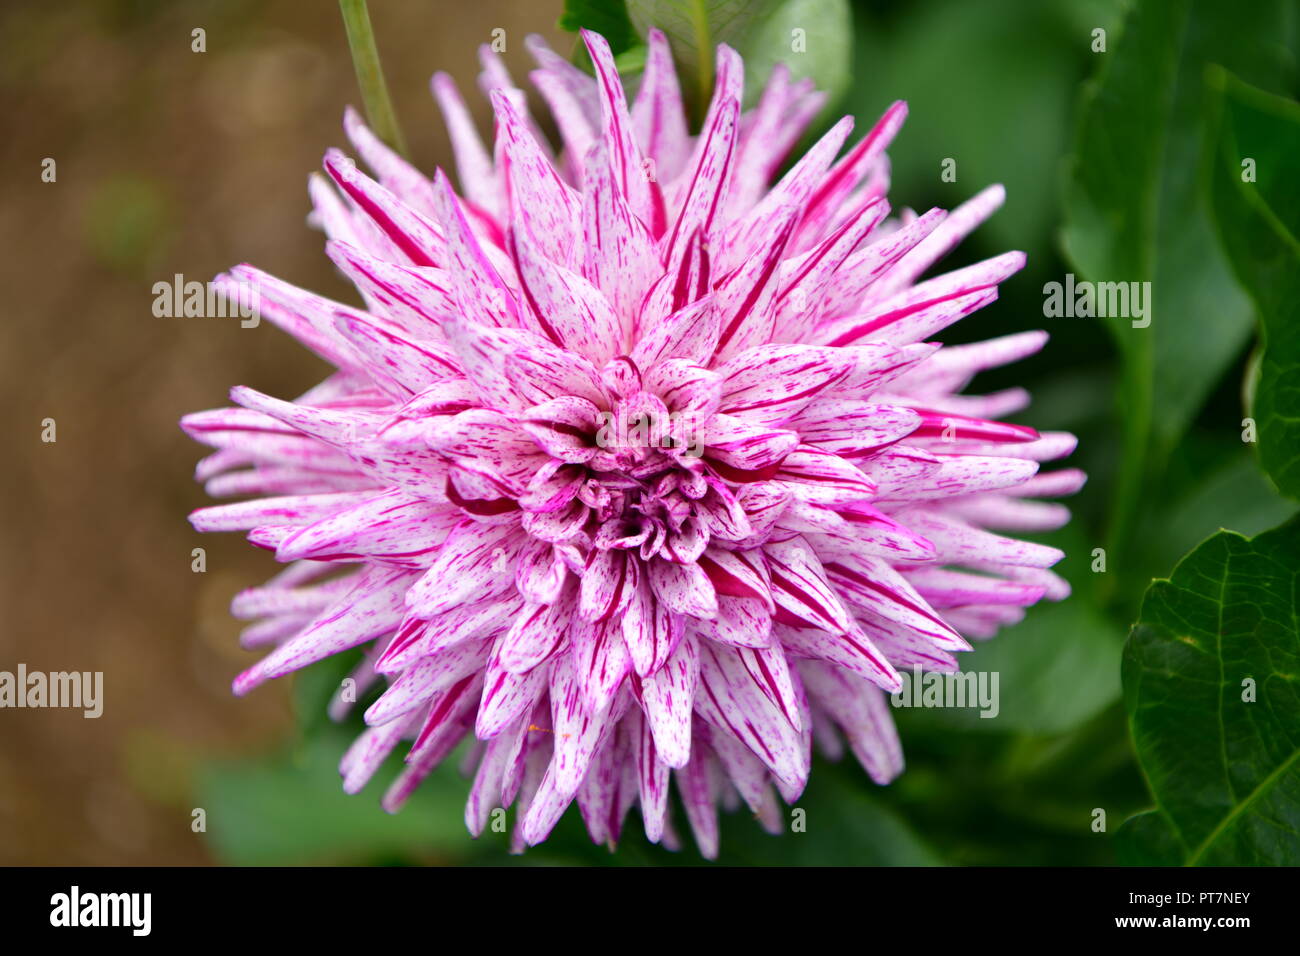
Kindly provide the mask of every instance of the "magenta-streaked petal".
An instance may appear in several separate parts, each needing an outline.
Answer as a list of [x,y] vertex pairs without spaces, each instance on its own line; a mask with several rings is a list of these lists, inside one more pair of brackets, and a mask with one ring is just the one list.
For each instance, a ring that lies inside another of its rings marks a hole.
[[[645,571],[636,571],[637,582],[622,618],[622,633],[637,676],[644,677],[655,674],[662,668],[681,640],[684,632],[684,616],[670,610],[666,604],[656,600]],[[631,568],[640,568],[639,562],[629,562]]]
[[[446,318],[455,314],[457,306],[449,291],[450,282],[439,268],[406,266],[376,257],[347,241],[333,239],[326,244],[326,253],[335,264],[364,295],[371,309],[382,313],[410,337],[422,343],[442,337],[441,325]],[[457,374],[458,370],[453,366],[447,374]]]
[[715,372],[683,359],[670,359],[656,364],[645,372],[643,377],[645,390],[659,397],[669,411],[675,413],[686,426],[677,437],[683,440],[692,439],[702,424],[716,413],[721,399],[720,376]]
[[776,214],[771,230],[759,239],[760,243],[742,263],[718,281],[715,288],[716,306],[719,318],[717,356],[720,361],[725,361],[744,351],[769,343],[776,328],[778,294],[781,275],[780,265],[795,225],[798,209],[792,203]]
[[547,676],[544,668],[536,668],[524,673],[518,673],[505,666],[498,653],[494,653],[487,664],[483,685],[483,691],[476,718],[475,735],[480,739],[492,739],[503,732],[542,699],[547,688]]
[[269,679],[279,677],[329,656],[376,638],[395,629],[401,621],[405,591],[415,576],[408,572],[379,567],[362,570],[353,588],[334,606],[319,616],[301,632],[237,677],[233,685],[236,694],[242,695]]
[[653,559],[648,566],[648,579],[657,599],[673,612],[701,619],[712,619],[717,613],[717,596],[709,577],[698,564],[682,564]]
[[862,341],[875,341],[898,345],[920,342],[997,298],[997,285],[1023,267],[1026,258],[1021,252],[1009,252],[992,259],[931,279],[881,302],[865,314],[840,320],[827,330],[826,337],[830,345],[850,345]]
[[579,616],[586,621],[604,621],[623,612],[637,587],[636,572],[631,569],[633,562],[623,550],[595,550],[589,559],[580,584]]
[[864,180],[875,162],[896,135],[907,115],[907,104],[902,101],[895,101],[876,124],[850,152],[838,162],[809,198],[804,215],[805,230],[815,235],[817,225],[852,193],[859,183]]
[[1016,485],[1015,492],[1018,496],[1031,497],[1058,497],[1072,495],[1081,489],[1087,480],[1086,474],[1078,469],[1064,469],[1056,471],[1036,474],[1032,477],[1024,480]]
[[523,610],[524,601],[516,596],[498,594],[483,600],[464,602],[430,620],[422,618],[416,613],[409,611],[389,643],[374,663],[375,670],[382,674],[396,674],[405,670],[421,657],[432,655],[472,639],[490,636],[507,622],[515,619]]
[[[1016,458],[933,455],[932,467],[910,476],[882,476],[878,468],[879,459],[871,459],[865,466],[868,474],[878,482],[878,501],[929,500],[1021,486],[1039,470],[1037,462]],[[912,452],[914,456],[922,453],[918,449]]]
[[978,575],[941,568],[919,568],[909,570],[905,576],[932,607],[939,609],[958,607],[969,604],[1007,604],[1017,606],[1031,606],[1044,596],[1045,587],[1019,583],[984,575]]
[[667,809],[670,769],[659,757],[649,723],[634,707],[628,713],[625,723],[629,728],[632,744],[632,758],[635,762],[638,791],[647,839],[653,843],[658,843],[662,837]]
[[706,454],[709,460],[746,474],[745,478],[724,472],[723,477],[732,480],[760,480],[773,477],[781,461],[800,443],[797,432],[749,422],[729,415],[719,414],[707,423],[701,439],[707,447]]
[[498,138],[504,145],[505,177],[512,220],[518,221],[524,211],[532,232],[532,242],[542,257],[553,263],[566,263],[576,226],[579,199],[561,178],[507,95],[498,92],[492,96],[492,105],[496,115]]
[[944,222],[904,257],[882,282],[878,295],[888,295],[912,283],[932,265],[944,256],[963,238],[1001,206],[1005,198],[1004,188],[1000,184],[988,187],[948,214]]
[[882,559],[861,554],[843,553],[826,562],[825,569],[828,578],[844,600],[870,615],[897,622],[937,642],[941,647],[963,649],[961,639],[900,573]]
[[622,636],[622,626],[620,620],[600,620],[596,621],[575,621],[570,627],[574,673],[581,689],[583,706],[592,713],[602,712],[609,708],[631,668],[630,655]]
[[346,794],[355,794],[361,791],[411,728],[408,721],[396,720],[382,726],[368,728],[360,734],[341,760],[339,769],[343,777],[342,788]]
[[699,654],[700,660],[699,690],[696,696],[697,714],[719,731],[729,734],[749,748],[784,783],[799,790],[806,782],[809,768],[799,732],[781,707],[767,695],[772,689],[759,684],[740,656],[746,651],[706,641],[701,643]]
[[352,107],[345,108],[343,124],[346,134],[364,161],[378,177],[381,184],[403,203],[428,217],[433,214],[432,189],[428,179],[374,134]]
[[558,557],[552,544],[538,539],[530,539],[521,548],[516,559],[515,582],[520,594],[533,603],[552,604],[558,600],[567,576],[563,561]]
[[[852,117],[845,116],[821,137],[743,219],[729,225],[725,244],[725,249],[746,250],[759,245],[762,237],[772,235],[774,225],[781,222],[787,210],[804,208],[817,183],[822,179],[851,132],[854,124]],[[729,271],[740,265],[739,261],[723,259],[723,267]]]
[[837,280],[824,292],[821,314],[832,319],[860,311],[875,283],[890,275],[891,271],[905,255],[942,224],[948,213],[937,208],[928,211],[910,222],[874,241],[868,240],[849,257],[837,274]]
[[559,130],[565,149],[563,159],[573,181],[580,183],[585,179],[580,163],[598,134],[601,117],[598,86],[592,76],[549,47],[539,35],[528,35],[523,42],[539,67],[528,76],[547,104]]
[[277,560],[288,561],[310,558],[316,560],[354,560],[360,558],[412,568],[427,568],[433,561],[433,554],[460,517],[455,510],[414,497],[400,490],[392,490],[378,496],[353,501],[299,529],[277,547]]
[[718,594],[733,597],[757,599],[770,611],[774,609],[766,560],[761,549],[731,550],[720,548],[711,548],[699,559],[699,563],[708,576]]
[[339,188],[374,224],[410,264],[417,266],[439,266],[445,264],[446,242],[438,226],[402,202],[388,190],[360,172],[353,161],[336,149],[326,152],[324,167]]
[[882,785],[890,782],[903,771],[903,759],[901,745],[883,692],[877,687],[830,665],[810,661],[801,663],[800,672],[809,693],[814,695],[819,705],[844,733],[854,754],[873,781]]
[[1047,333],[1043,331],[1027,331],[976,343],[946,347],[898,381],[898,386],[913,394],[926,394],[932,392],[957,391],[964,387],[976,373],[1014,362],[1040,351],[1047,341]]
[[832,534],[815,538],[819,553],[829,560],[829,555],[847,552],[851,553],[863,551],[889,559],[912,563],[925,563],[935,560],[935,549],[932,543],[902,523],[866,502],[859,502],[837,509],[841,524]]
[[635,135],[644,156],[655,163],[651,171],[661,182],[672,182],[682,171],[689,153],[690,143],[683,100],[669,44],[663,32],[656,28],[650,28],[646,40],[647,46],[646,63],[637,95],[631,109],[631,117]]
[[412,394],[420,392],[432,385],[447,378],[459,376],[460,370],[453,354],[446,347],[433,343],[418,343],[394,330],[361,316],[345,314],[336,317],[335,326],[340,335],[352,344],[374,369],[395,381]]
[[856,365],[854,357],[841,351],[813,346],[769,345],[750,349],[736,356],[718,369],[723,378],[721,412],[753,422],[774,425],[785,421],[805,407],[826,389],[844,378]]
[[[901,624],[879,616],[871,617],[864,611],[858,618],[861,631],[884,656],[893,667],[900,671],[915,668],[928,672],[954,673],[960,669],[956,654],[971,649],[971,645],[958,635],[960,645],[950,640],[946,647],[941,647],[935,640]],[[859,671],[865,677],[872,679],[870,674]]]
[[755,648],[765,648],[771,644],[772,619],[769,612],[759,600],[721,595],[718,599],[718,613],[716,618],[708,624],[706,634],[716,641],[736,647]]
[[531,408],[524,413],[521,424],[538,446],[551,456],[565,462],[578,463],[590,461],[597,451],[595,437],[599,423],[599,411],[595,405],[585,399],[574,396],[566,396],[553,399]]
[[256,307],[257,314],[284,330],[328,362],[343,370],[362,372],[364,364],[347,343],[340,340],[332,325],[332,318],[343,306],[288,284],[248,265],[240,265],[213,279],[212,286],[230,301],[249,308]]
[[470,228],[461,205],[442,171],[438,169],[433,182],[437,212],[446,238],[447,256],[443,266],[451,279],[454,293],[463,313],[480,318],[484,325],[511,328],[518,325],[518,308],[514,293]]
[[699,670],[699,652],[696,639],[689,634],[681,638],[663,666],[639,682],[639,699],[652,733],[659,757],[668,767],[679,768],[685,766],[691,754],[691,720]]
[[649,368],[671,359],[683,359],[696,364],[705,364],[712,354],[717,342],[719,317],[710,296],[691,303],[659,320],[637,344],[630,355],[633,361],[639,368]]
[[486,407],[499,410],[520,411],[530,404],[516,388],[507,371],[506,364],[510,356],[520,351],[544,345],[543,341],[533,333],[520,329],[498,329],[459,320],[448,325],[447,332],[448,343],[455,353],[468,379],[478,391]]
[[431,88],[445,119],[456,163],[459,180],[462,188],[471,201],[490,212],[498,212],[500,203],[498,179],[494,171],[491,158],[476,130],[473,120],[452,78],[445,73],[439,72],[432,77]]
[[505,589],[513,583],[514,561],[521,543],[514,527],[508,525],[488,526],[471,519],[464,519],[450,531],[430,568],[410,589],[406,596],[406,603],[420,618],[431,619],[472,599],[477,600]]
[[575,671],[575,665],[569,655],[560,655],[551,663],[550,696],[555,754],[551,767],[555,774],[555,786],[560,793],[571,795],[577,790],[603,735],[608,732],[617,717],[608,709],[592,713],[585,705],[582,681]]
[[615,182],[616,171],[611,168],[609,154],[603,144],[598,143],[587,153],[584,165],[584,186],[580,215],[583,243],[581,256],[576,258],[582,274],[608,301],[619,323],[613,340],[620,354],[630,349],[637,316],[644,294],[661,269],[652,236],[644,223],[634,213]]
[[943,563],[968,564],[972,562],[987,562],[1039,568],[1051,567],[1064,557],[1064,553],[1059,549],[1046,545],[999,536],[933,511],[907,510],[900,514],[900,519],[927,537],[936,547],[938,560]]
[[686,765],[676,770],[676,780],[683,807],[700,853],[706,859],[716,859],[719,848],[719,828],[716,796],[712,780],[712,764],[703,747],[697,748]]
[[468,728],[474,705],[478,698],[482,677],[466,677],[431,700],[429,714],[419,729],[413,746],[406,759],[406,766],[390,786],[381,801],[381,806],[386,812],[395,813],[402,807],[423,781],[453,750]]
[[772,596],[779,609],[778,620],[783,610],[790,623],[805,623],[833,632],[841,632],[851,627],[851,619],[828,580],[826,572],[813,552],[810,544],[801,536],[785,541],[769,542],[764,549],[771,579]]
[[574,607],[570,598],[548,604],[528,604],[501,638],[497,653],[502,667],[513,672],[523,673],[535,668],[559,650],[568,635]]
[[794,496],[805,501],[830,506],[849,505],[876,497],[877,486],[870,478],[850,462],[829,451],[803,443],[788,454],[782,461],[774,479],[788,485]]
[[[690,240],[698,234],[707,240],[718,226],[719,211],[723,202],[735,146],[739,107],[738,99],[715,100],[715,107],[700,135],[695,164],[691,171],[678,216],[665,240],[665,261],[672,273],[687,255]],[[719,47],[719,59],[723,48]]]
[[532,477],[548,461],[526,429],[502,413],[480,408],[475,408],[441,420],[426,432],[424,437],[429,446],[454,465],[459,476],[473,475],[485,481],[486,496],[517,497],[523,493]]
[[[826,661],[852,672],[892,692],[901,686],[896,668],[898,664],[892,659],[888,650],[877,643],[873,632],[855,623],[842,633],[832,633],[816,627],[799,627],[777,624],[775,630],[781,646],[798,656]],[[927,645],[926,650],[936,653]]]
[[832,281],[839,278],[839,271],[849,257],[885,217],[889,210],[888,203],[881,197],[873,197],[866,200],[844,225],[804,255],[788,262],[782,269],[781,288],[778,298],[778,334],[785,340],[806,338],[815,325],[823,307],[823,298]]
[[1040,532],[1056,530],[1069,522],[1070,508],[1057,503],[1029,501],[994,494],[971,496],[957,501],[946,509],[947,514],[965,519],[969,522],[1005,531]]
[[912,409],[901,406],[846,400],[822,400],[799,412],[789,424],[797,429],[803,440],[824,452],[847,460],[867,457],[912,434],[921,425],[921,416]]
[[553,544],[562,544],[568,542],[580,533],[589,516],[589,509],[582,501],[574,499],[561,509],[552,511],[525,512],[522,518],[522,526],[530,535]]
[[517,720],[516,725],[496,735],[488,741],[478,766],[465,808],[465,821],[467,829],[475,837],[481,835],[491,818],[493,811],[508,801],[501,800],[505,775],[509,766],[517,757],[519,725],[527,722]]
[[604,394],[598,369],[587,359],[566,350],[546,344],[517,347],[510,351],[504,361],[505,373],[516,394],[528,405],[539,404],[550,399],[566,396],[575,396],[586,399],[594,404],[604,404],[607,400]]
[[623,337],[621,324],[607,300],[598,289],[580,275],[539,255],[531,233],[520,234],[530,229],[519,219],[510,235],[509,250],[519,272],[520,288],[527,315],[532,317],[525,325],[558,346],[585,358],[599,367],[622,350]]
[[603,142],[617,186],[626,199],[631,210],[643,223],[650,224],[654,218],[649,176],[633,134],[632,122],[622,85],[608,42],[603,37],[588,30],[582,30],[581,36],[592,61],[600,94]]
[[366,723],[373,726],[382,725],[402,716],[469,676],[480,671],[485,664],[489,648],[485,641],[470,641],[456,646],[434,656],[422,658],[390,685],[388,689],[365,713]]
[[333,493],[297,495],[266,498],[197,509],[188,517],[195,530],[203,532],[246,530],[263,525],[280,524],[296,526],[307,525],[370,498],[366,492]]
[[630,720],[621,721],[616,732],[609,734],[594,757],[592,764],[575,796],[582,817],[590,837],[594,843],[615,847],[620,836],[624,817],[638,796],[637,774],[632,764],[633,752]]

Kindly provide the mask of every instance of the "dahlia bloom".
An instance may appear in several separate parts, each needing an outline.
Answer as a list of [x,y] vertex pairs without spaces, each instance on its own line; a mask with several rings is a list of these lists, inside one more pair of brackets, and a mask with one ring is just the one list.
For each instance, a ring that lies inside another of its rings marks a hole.
[[584,33],[596,72],[589,76],[533,38],[534,83],[553,113],[564,147],[553,154],[497,56],[484,48],[481,81],[496,114],[495,148],[485,149],[450,78],[432,79],[453,140],[461,194],[439,170],[431,182],[380,143],[351,111],[344,127],[377,181],[333,150],[309,188],[329,256],[360,292],[364,309],[325,300],[243,265],[216,280],[229,297],[257,297],[262,313],[338,369],[294,402],[235,387],[235,407],[187,415],[183,429],[215,450],[196,470],[212,495],[255,497],[194,512],[198,531],[239,531],[289,565],[266,585],[237,595],[232,613],[250,621],[242,642],[270,652],[233,682],[236,694],[352,647],[367,646],[357,685],[386,684],[340,767],[347,792],[358,791],[395,747],[407,748],[406,767],[382,801],[392,811],[464,740],[471,786],[465,822],[478,835],[496,808],[516,805],[515,849],[543,841],[575,798],[593,840],[613,843],[634,804],[650,840],[678,845],[668,804],[671,777],[703,855],[718,852],[717,807],[744,804],[773,832],[808,780],[813,743],[834,758],[847,746],[876,783],[888,783],[904,766],[887,699],[905,670],[956,671],[958,653],[1069,586],[1049,570],[1061,552],[994,532],[1055,529],[1069,518],[1061,505],[1033,500],[1076,491],[1081,472],[1038,473],[1039,463],[1070,454],[1075,439],[999,421],[1028,402],[1022,389],[978,397],[957,394],[976,372],[1035,353],[1046,337],[1035,331],[945,348],[929,338],[997,297],[998,284],[1024,264],[1016,251],[920,282],[923,274],[1002,202],[995,186],[953,212],[889,213],[885,149],[905,118],[901,102],[838,160],[854,124],[844,117],[773,185],[783,160],[822,107],[824,96],[778,67],[752,111],[741,111],[742,60],[727,46],[717,48],[717,84],[699,135],[689,135],[668,44],[652,32],[645,74],[630,108],[604,39]]

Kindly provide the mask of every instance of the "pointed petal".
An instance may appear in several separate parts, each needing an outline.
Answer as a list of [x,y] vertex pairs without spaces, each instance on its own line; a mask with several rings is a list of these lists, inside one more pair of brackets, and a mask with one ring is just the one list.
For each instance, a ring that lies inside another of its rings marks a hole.
[[663,667],[639,682],[639,697],[651,731],[660,760],[670,767],[679,768],[686,765],[691,751],[691,720],[699,670],[699,654],[696,639],[689,634],[681,639]]

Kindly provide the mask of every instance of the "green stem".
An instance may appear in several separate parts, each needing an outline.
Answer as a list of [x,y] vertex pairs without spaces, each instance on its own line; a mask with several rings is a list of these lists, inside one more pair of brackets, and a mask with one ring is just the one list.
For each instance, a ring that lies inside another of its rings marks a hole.
[[340,0],[340,6],[349,42],[350,49],[370,126],[379,138],[403,155],[407,156],[407,149],[387,89],[365,0]]
[[700,0],[696,0],[691,6],[692,26],[697,36],[697,63],[699,90],[698,97],[699,124],[702,125],[713,87],[714,81],[714,51],[707,11]]

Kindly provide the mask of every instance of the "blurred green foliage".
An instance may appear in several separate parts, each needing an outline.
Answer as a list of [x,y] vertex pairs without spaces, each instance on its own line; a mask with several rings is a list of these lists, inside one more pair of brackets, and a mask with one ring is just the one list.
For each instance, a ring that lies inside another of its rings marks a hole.
[[84,229],[88,247],[101,262],[117,270],[133,275],[149,274],[148,268],[166,244],[168,232],[172,227],[173,208],[155,180],[127,174],[110,176],[97,183],[90,197],[85,216]]
[[1209,76],[1219,114],[1217,163],[1212,176],[1214,207],[1227,256],[1254,305],[1261,328],[1261,354],[1256,376],[1252,376],[1249,404],[1259,429],[1258,444],[1262,465],[1280,491],[1292,499],[1300,498],[1300,185],[1292,162],[1300,153],[1300,105],[1248,85],[1218,69]]

